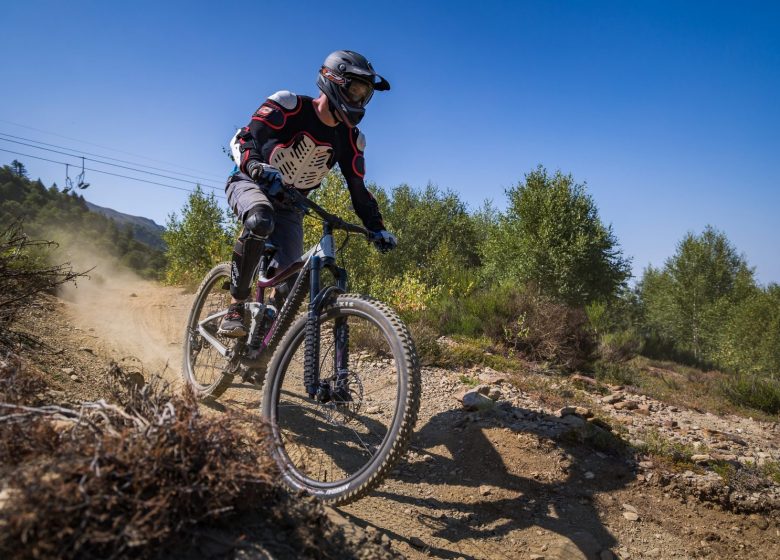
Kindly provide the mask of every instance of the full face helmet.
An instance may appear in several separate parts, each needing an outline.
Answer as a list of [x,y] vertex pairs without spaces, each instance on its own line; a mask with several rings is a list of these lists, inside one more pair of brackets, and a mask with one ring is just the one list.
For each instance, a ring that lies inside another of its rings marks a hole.
[[390,89],[390,85],[387,80],[375,72],[370,62],[363,56],[353,51],[341,50],[332,53],[326,58],[320,70],[317,81],[318,87],[328,98],[331,111],[343,122],[351,127],[357,126],[365,114],[365,107],[371,99],[374,91],[386,91]]

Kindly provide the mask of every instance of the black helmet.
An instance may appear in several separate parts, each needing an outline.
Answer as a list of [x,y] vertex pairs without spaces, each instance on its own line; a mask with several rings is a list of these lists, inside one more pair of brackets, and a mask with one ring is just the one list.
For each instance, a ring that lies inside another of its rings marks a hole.
[[385,91],[390,89],[390,84],[382,77],[377,74],[365,57],[353,51],[341,50],[331,53],[325,60],[318,75],[317,84],[319,88],[328,98],[331,111],[341,119],[346,124],[353,127],[359,123],[365,114],[365,107],[370,100],[374,91]]

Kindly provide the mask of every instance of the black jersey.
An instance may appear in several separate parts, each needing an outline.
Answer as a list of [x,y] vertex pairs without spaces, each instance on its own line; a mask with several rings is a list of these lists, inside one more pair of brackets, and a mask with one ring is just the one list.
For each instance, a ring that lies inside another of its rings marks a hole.
[[257,109],[248,125],[240,130],[235,139],[239,145],[240,159],[237,163],[242,172],[247,173],[246,165],[251,159],[267,163],[298,157],[304,158],[304,152],[316,150],[319,155],[314,163],[308,161],[309,168],[305,178],[303,191],[318,187],[326,172],[337,163],[345,178],[356,213],[369,230],[376,231],[384,229],[377,202],[366,186],[363,178],[365,173],[363,152],[365,145],[364,135],[356,128],[350,128],[341,123],[334,127],[324,124],[318,117],[311,97],[295,95],[289,92],[278,92],[270,97]]

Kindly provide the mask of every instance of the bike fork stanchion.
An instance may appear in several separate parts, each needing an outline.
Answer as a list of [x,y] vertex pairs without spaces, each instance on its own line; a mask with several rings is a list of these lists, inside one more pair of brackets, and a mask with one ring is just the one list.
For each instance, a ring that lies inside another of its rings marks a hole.
[[304,376],[304,384],[309,398],[321,398],[326,395],[318,395],[319,385],[319,363],[320,343],[319,320],[319,311],[317,303],[317,297],[319,292],[321,267],[320,257],[315,255],[311,257],[310,268],[310,300],[307,319],[305,337]]
[[[349,326],[346,318],[340,317],[335,320],[334,330],[335,346],[334,362],[336,375],[335,388],[338,393],[344,393],[348,394],[348,390],[347,386],[349,373]],[[340,395],[340,400],[346,400],[346,395]]]

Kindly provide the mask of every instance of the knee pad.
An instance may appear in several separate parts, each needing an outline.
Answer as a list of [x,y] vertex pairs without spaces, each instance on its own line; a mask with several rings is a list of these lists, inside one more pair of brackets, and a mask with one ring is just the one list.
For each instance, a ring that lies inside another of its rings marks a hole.
[[252,208],[248,211],[248,215],[244,222],[245,231],[260,237],[267,238],[273,232],[275,224],[274,219],[274,211],[270,206],[260,205]]

